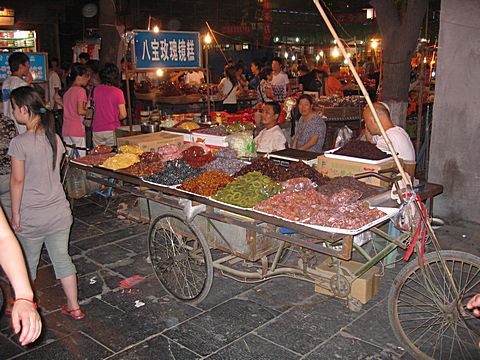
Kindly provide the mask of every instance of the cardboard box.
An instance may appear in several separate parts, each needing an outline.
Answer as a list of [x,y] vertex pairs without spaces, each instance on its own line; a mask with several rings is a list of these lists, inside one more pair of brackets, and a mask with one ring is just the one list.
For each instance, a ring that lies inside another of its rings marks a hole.
[[184,143],[183,136],[179,135],[162,132],[155,133],[139,135],[117,138],[117,146],[128,145],[136,145],[140,147],[143,151],[148,151],[157,152],[158,148],[168,144],[181,145]]
[[[351,176],[368,172],[378,172],[379,170],[392,169],[397,169],[393,159],[392,160],[381,164],[375,165],[345,160],[330,158],[328,158],[322,155],[318,157],[317,166],[317,170],[322,174],[329,177]],[[391,187],[391,184],[388,183],[374,177],[369,177],[361,180],[370,185],[380,187]],[[384,176],[391,176],[391,173],[385,173]]]
[[[379,273],[379,267],[373,267],[356,280],[351,285],[351,296],[359,300],[362,304],[366,304],[378,291],[379,287],[379,276],[375,275]],[[331,266],[331,260],[327,259],[318,266],[315,270],[319,271],[328,276],[336,275],[336,266]],[[353,273],[363,265],[362,263],[351,261],[342,261],[341,266],[346,268]],[[334,296],[331,291],[317,285],[315,287],[315,291],[322,294],[330,296]]]

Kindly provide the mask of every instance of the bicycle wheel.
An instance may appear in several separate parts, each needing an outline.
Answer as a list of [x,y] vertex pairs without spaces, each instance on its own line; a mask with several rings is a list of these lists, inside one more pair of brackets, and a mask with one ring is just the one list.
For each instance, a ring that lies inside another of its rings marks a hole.
[[[480,258],[463,252],[446,250],[425,255],[423,267],[415,261],[405,266],[396,277],[390,290],[388,299],[389,317],[391,325],[397,338],[415,358],[426,359],[480,359],[480,354],[478,346],[480,339],[480,319],[474,318],[471,312],[466,309],[466,302],[476,294],[480,292]],[[453,285],[445,268],[442,264],[440,257],[444,260],[455,284]]]
[[213,265],[210,251],[206,241],[201,233],[194,224],[189,224],[179,216],[166,214],[156,218],[150,228],[148,242],[149,253],[154,272],[166,291],[175,297],[185,302],[196,304],[203,300],[207,295],[211,287],[213,278]]

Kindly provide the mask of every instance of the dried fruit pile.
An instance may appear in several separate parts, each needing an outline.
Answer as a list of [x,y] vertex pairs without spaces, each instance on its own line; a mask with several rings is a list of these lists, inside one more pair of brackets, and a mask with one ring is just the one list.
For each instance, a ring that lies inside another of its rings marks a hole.
[[206,196],[211,196],[217,193],[221,189],[222,189],[231,182],[234,181],[232,177],[225,173],[220,171],[207,171],[194,178],[188,179],[180,186],[180,189],[201,195]]
[[357,140],[352,140],[333,153],[334,154],[366,159],[371,160],[380,160],[385,159],[391,156],[377,148],[375,145],[369,142]]
[[212,197],[216,200],[241,207],[248,208],[252,207],[261,201],[266,199],[282,190],[281,186],[277,183],[273,181],[268,177],[263,175],[259,172],[251,172],[245,175],[237,177],[234,181],[229,184],[223,189],[219,191]]
[[80,158],[75,159],[75,162],[78,162],[87,165],[97,165],[101,164],[109,158],[114,156],[116,154],[112,153],[99,153],[97,154],[90,154]]
[[252,162],[251,164],[244,167],[234,175],[236,176],[240,176],[252,171],[258,171],[276,181],[284,181],[295,178],[302,177],[308,178],[320,186],[328,182],[329,179],[321,174],[312,167],[301,161],[290,163],[288,167],[281,166],[277,164],[272,160],[264,157],[262,157]]
[[179,159],[182,157],[182,153],[179,150],[178,146],[173,144],[167,144],[167,145],[160,147],[158,150],[159,155],[161,155],[163,163],[164,162]]
[[145,152],[139,156],[140,162],[120,171],[134,176],[143,177],[149,176],[159,172],[163,170],[164,165],[161,161],[161,157],[159,154],[151,152]]
[[186,180],[190,178],[195,177],[203,171],[202,169],[194,168],[189,165],[183,160],[173,160],[165,163],[164,170],[150,176],[145,177],[145,180],[153,182],[159,184],[168,185],[168,186],[180,184]]
[[191,167],[197,168],[201,167],[215,160],[215,157],[209,152],[205,152],[203,148],[199,146],[192,146],[182,152],[182,159],[188,163]]
[[344,177],[339,177],[333,178],[327,183],[319,187],[318,191],[322,194],[329,196],[338,192],[343,189],[348,189],[360,191],[362,195],[360,199],[364,199],[376,194],[377,194],[377,190],[358,180],[352,177]]
[[100,165],[101,166],[108,169],[113,170],[117,170],[126,168],[140,161],[139,157],[137,155],[128,153],[122,153],[109,158]]
[[370,209],[367,203],[358,201],[363,194],[357,190],[351,189],[340,189],[338,192],[328,195],[319,192],[310,187],[300,191],[290,190],[285,191],[257,204],[253,209],[294,221],[334,228],[353,230],[357,229],[383,216],[385,214],[376,209]]

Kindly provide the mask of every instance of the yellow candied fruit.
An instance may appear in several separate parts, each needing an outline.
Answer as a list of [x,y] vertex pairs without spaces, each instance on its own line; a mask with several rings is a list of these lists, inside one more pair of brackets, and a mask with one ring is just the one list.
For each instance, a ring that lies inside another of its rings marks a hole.
[[139,156],[134,154],[128,153],[122,153],[114,156],[108,159],[99,166],[112,170],[114,170],[123,169],[129,167],[134,164],[139,162],[140,160]]
[[121,153],[126,153],[130,154],[139,155],[143,154],[143,151],[139,146],[135,145],[124,145],[119,147],[119,149]]

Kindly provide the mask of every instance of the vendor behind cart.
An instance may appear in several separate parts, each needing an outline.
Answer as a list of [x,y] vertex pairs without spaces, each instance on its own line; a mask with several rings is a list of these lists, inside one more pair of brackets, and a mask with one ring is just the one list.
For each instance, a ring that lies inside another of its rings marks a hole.
[[[393,124],[390,117],[390,112],[388,106],[382,102],[378,102],[373,104],[381,123],[393,145],[394,148],[397,153],[399,158],[405,161],[411,162],[415,162],[415,150],[407,132],[402,128]],[[365,119],[366,133],[365,133],[367,140],[376,145],[381,150],[385,152],[389,152],[389,150],[385,140],[382,135],[369,107],[366,106],[363,114]]]
[[294,149],[316,152],[321,152],[325,140],[326,130],[326,123],[318,113],[313,110],[314,99],[309,95],[305,94],[299,97],[298,106],[301,116],[297,125],[292,147]]

